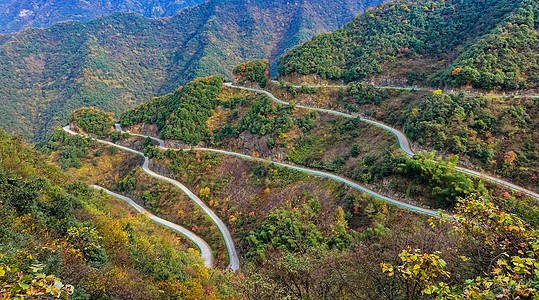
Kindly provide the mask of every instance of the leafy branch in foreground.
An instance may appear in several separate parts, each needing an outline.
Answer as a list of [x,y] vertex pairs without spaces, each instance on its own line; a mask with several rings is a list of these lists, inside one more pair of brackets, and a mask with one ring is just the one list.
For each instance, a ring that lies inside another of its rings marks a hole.
[[[489,272],[482,276],[467,280],[460,286],[450,286],[439,279],[443,278],[450,279],[450,274],[445,270],[446,264],[444,260],[440,258],[440,252],[435,252],[431,254],[423,253],[419,249],[402,251],[399,256],[403,263],[397,266],[385,263],[381,264],[382,270],[390,276],[397,276],[400,280],[407,299],[422,295],[434,295],[436,299],[519,299],[539,297],[539,262],[537,258],[539,254],[539,230],[535,229],[518,217],[504,212],[489,199],[483,196],[473,195],[459,201],[456,206],[456,213],[451,221],[446,217],[439,222],[454,222],[453,232],[462,239],[462,245],[475,245],[477,253],[476,260],[482,259],[488,261]],[[462,255],[461,260],[470,260]]]
[[14,263],[0,262],[0,299],[20,299],[31,298],[41,296],[51,295],[55,298],[63,298],[68,299],[74,290],[73,286],[67,284],[63,284],[59,278],[53,275],[47,275],[41,272],[45,265],[34,265],[30,267],[31,270],[27,272],[20,270]]

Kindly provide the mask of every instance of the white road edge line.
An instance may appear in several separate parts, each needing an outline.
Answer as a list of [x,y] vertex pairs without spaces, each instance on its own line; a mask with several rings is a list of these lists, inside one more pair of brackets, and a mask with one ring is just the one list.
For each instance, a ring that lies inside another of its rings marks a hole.
[[210,246],[201,238],[189,230],[181,226],[158,217],[154,215],[138,204],[133,200],[127,197],[120,194],[115,193],[100,186],[95,185],[91,185],[94,189],[103,191],[107,194],[122,200],[126,202],[134,209],[138,212],[146,216],[153,221],[169,228],[181,234],[186,237],[190,240],[195,243],[200,250],[201,257],[204,261],[204,263],[207,268],[211,268],[213,264],[213,255]]
[[[229,264],[228,268],[234,271],[234,272],[238,270],[240,265],[238,255],[231,235],[227,227],[213,211],[189,189],[179,182],[173,179],[161,175],[154,172],[149,169],[149,160],[143,153],[130,148],[115,144],[114,143],[98,139],[94,139],[100,143],[107,144],[139,155],[144,156],[143,171],[152,176],[170,183],[179,188],[193,201],[207,214],[218,227],[225,241],[229,256]],[[62,128],[63,130],[72,135],[82,135],[71,130],[68,125]]]
[[[504,186],[523,193],[534,198],[539,199],[539,194],[535,192],[503,180],[486,174],[461,167],[456,167],[455,169],[461,172]],[[392,127],[377,121],[372,120],[357,116],[361,119],[360,120],[382,128],[391,132],[397,137],[399,145],[402,151],[409,156],[415,155],[410,146],[408,139],[404,133]],[[257,89],[233,85],[231,82],[227,82],[224,86],[252,91],[265,94],[278,103],[289,105],[289,103],[278,99],[272,94],[266,91]],[[325,112],[350,118],[354,118],[356,116],[336,111],[299,105],[296,105],[296,107]]]

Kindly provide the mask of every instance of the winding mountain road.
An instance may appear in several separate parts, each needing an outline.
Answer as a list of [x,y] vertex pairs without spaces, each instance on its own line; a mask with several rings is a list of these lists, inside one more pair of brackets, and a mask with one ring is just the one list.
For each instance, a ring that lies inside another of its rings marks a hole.
[[[96,139],[98,142],[116,147],[126,151],[140,155],[144,157],[144,162],[142,167],[144,172],[154,177],[168,182],[179,188],[193,201],[207,214],[218,227],[225,241],[229,256],[229,268],[235,272],[239,269],[239,258],[231,235],[227,227],[220,219],[205,203],[186,187],[178,181],[161,175],[154,172],[149,169],[149,159],[141,152],[119,145],[104,140]],[[72,135],[82,135],[71,130],[68,125],[62,128],[63,130]]]
[[[374,86],[375,88],[380,89],[408,90],[417,91],[434,91],[433,89],[429,88],[406,87],[402,86],[401,87],[393,86]],[[481,94],[486,97],[499,98],[511,98],[509,97],[518,98],[539,98],[539,95],[529,94],[531,95],[505,95],[491,94],[493,95],[487,94]],[[303,86],[314,88],[346,88],[348,85],[290,85],[296,88],[300,88]],[[472,97],[478,95],[476,94],[470,93],[466,96]],[[279,82],[275,80],[271,80],[275,84],[279,84]]]
[[[277,165],[288,168],[315,175],[333,179],[343,183],[377,198],[409,210],[437,217],[439,213],[433,210],[419,207],[387,197],[358,184],[346,178],[333,174],[321,171],[300,167],[286,163],[274,162],[269,160],[224,150],[197,147],[189,149],[171,149],[174,150],[196,150],[214,152]],[[206,213],[216,224],[222,233],[229,255],[229,259],[230,263],[229,268],[235,271],[239,269],[239,260],[231,235],[226,226],[209,207],[206,206],[198,197],[182,184],[177,181],[161,175],[154,172],[149,169],[149,159],[141,152],[106,141],[97,139],[98,142],[111,145],[130,152],[140,155],[144,157],[143,169],[147,174],[166,181],[178,187]],[[407,138],[404,133],[392,127],[377,121],[333,110],[299,105],[295,107],[328,113],[349,118],[354,118],[359,117],[361,121],[369,123],[384,129],[394,134],[397,138],[401,150],[409,156],[413,156],[414,153]],[[478,177],[526,194],[539,200],[539,194],[511,183],[489,175],[479,172],[460,167],[456,167],[456,169],[467,174]],[[226,86],[265,94],[274,101],[289,106],[289,102],[284,101],[277,98],[272,94],[263,90],[234,85],[231,83],[225,83]],[[198,245],[201,250],[201,255],[204,259],[206,265],[211,265],[212,261],[208,262],[204,255],[208,255],[204,245],[209,248],[207,244],[201,239],[197,243],[196,239],[184,234]],[[148,212],[132,201],[128,201],[129,198],[107,191],[106,192],[127,202],[139,211],[146,214]],[[161,150],[168,150],[163,140],[154,137],[128,132],[132,135],[149,138],[158,142]],[[155,216],[150,219],[174,229],[171,225],[174,225],[185,230],[186,229]],[[66,132],[76,135],[78,133],[71,131],[68,125],[63,128]],[[115,124],[115,130],[123,131],[119,124]],[[415,88],[398,88],[401,89],[413,89],[418,90]],[[210,257],[213,257],[210,249]]]
[[[377,121],[372,120],[333,110],[319,108],[300,105],[296,105],[296,107],[328,113],[349,118],[359,117],[361,121],[369,123],[389,131],[397,137],[399,145],[403,152],[410,156],[415,155],[410,146],[409,141],[404,133],[392,127]],[[457,170],[470,175],[486,180],[523,193],[534,198],[539,199],[539,194],[527,189],[498,178],[480,172],[460,167],[456,167]],[[241,86],[237,86],[229,82],[224,85],[226,86],[260,93],[263,93],[275,101],[282,104],[289,105],[289,102],[284,101],[277,98],[272,94],[266,91],[258,89],[245,87]]]
[[[389,198],[348,179],[334,174],[317,170],[305,168],[285,163],[277,162],[234,152],[216,149],[200,147],[190,148],[185,149],[167,148],[163,140],[155,137],[132,133],[127,131],[129,134],[141,137],[150,138],[159,143],[159,148],[163,150],[172,149],[170,150],[197,151],[203,151],[212,152],[239,157],[250,160],[273,164],[311,174],[332,179],[348,185],[358,190],[366,193],[374,197],[406,209],[432,216],[439,216],[438,212],[433,210],[419,207],[404,202]],[[119,124],[115,124],[115,128],[120,131],[125,132],[121,128]]]
[[120,199],[126,202],[137,211],[147,216],[147,217],[155,222],[165,226],[183,235],[195,243],[200,249],[201,257],[204,261],[205,266],[209,268],[213,266],[213,255],[210,246],[201,238],[192,232],[185,228],[173,223],[158,217],[152,214],[133,200],[127,197],[113,192],[102,187],[96,185],[92,185],[92,187],[98,190],[102,190],[109,195]]
[[[300,88],[304,86],[312,88],[345,88],[349,86],[347,85],[291,85],[291,86],[296,88]],[[414,91],[426,90],[422,88],[409,87],[405,87],[385,86],[374,86],[375,88],[380,89],[387,89],[408,90],[416,90]],[[279,82],[275,80],[271,81],[275,84],[279,84]]]

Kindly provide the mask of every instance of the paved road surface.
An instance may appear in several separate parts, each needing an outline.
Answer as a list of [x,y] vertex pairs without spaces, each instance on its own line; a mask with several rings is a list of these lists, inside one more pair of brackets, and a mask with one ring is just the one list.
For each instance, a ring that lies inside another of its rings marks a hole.
[[[539,199],[539,194],[527,189],[495,177],[479,172],[461,167],[457,167],[456,169],[467,174],[478,177],[483,179],[521,192],[537,199]],[[365,122],[375,125],[391,132],[398,138],[399,145],[403,152],[410,156],[415,155],[405,134],[398,130],[392,127],[377,121],[372,120],[360,117],[360,119]],[[232,83],[225,83],[226,86],[252,91],[265,94],[275,101],[279,103],[288,105],[289,103],[276,98],[273,94],[263,90],[233,85]],[[350,118],[357,117],[352,115],[332,110],[318,108],[299,105],[295,106],[312,110],[324,112],[346,117]]]
[[[317,170],[300,167],[285,163],[277,162],[234,152],[210,148],[194,147],[196,148],[176,149],[171,148],[172,150],[197,151],[204,151],[213,152],[245,158],[246,159],[269,163],[296,170],[319,176],[333,179],[346,184],[356,189],[366,193],[374,197],[388,202],[403,208],[433,216],[439,216],[439,213],[436,211],[416,206],[397,200],[389,198],[348,179],[334,174]],[[132,133],[128,132],[132,135],[143,137],[148,137],[158,142],[159,146],[162,150],[168,150],[169,148],[165,147],[164,141],[158,138],[144,135]],[[119,124],[116,124],[116,129],[121,131]]]
[[[144,157],[143,170],[150,175],[168,182],[179,188],[193,201],[209,216],[218,227],[222,234],[226,244],[229,256],[229,268],[233,270],[234,272],[239,269],[239,258],[231,235],[227,227],[209,207],[185,186],[176,180],[163,176],[154,172],[149,169],[149,159],[141,152],[119,145],[107,141],[96,139],[100,143],[106,144],[131,152],[140,155]],[[62,128],[67,132],[74,135],[81,135],[69,129],[69,125]]]
[[107,194],[120,199],[126,202],[131,206],[137,211],[145,215],[150,219],[160,224],[170,228],[178,232],[186,237],[195,243],[199,247],[201,254],[202,259],[204,260],[205,266],[209,268],[213,265],[213,255],[210,246],[201,238],[192,232],[185,228],[173,223],[158,217],[152,214],[141,206],[139,205],[133,200],[127,197],[113,192],[102,187],[96,185],[92,185],[92,187],[99,190],[103,190]]
[[[434,91],[434,89],[430,88],[405,87],[405,86],[374,86],[375,88],[380,89],[389,89],[402,90],[425,91]],[[539,95],[529,94],[531,95],[509,95],[487,94],[481,94],[486,97],[499,98],[508,98],[512,97],[517,98],[539,98]],[[300,88],[303,86],[314,88],[346,88],[348,85],[311,85],[305,84],[307,85],[292,85],[293,87]],[[471,93],[467,93],[467,96],[472,97],[476,96],[478,94]],[[279,84],[279,82],[275,80],[271,80],[275,84]]]

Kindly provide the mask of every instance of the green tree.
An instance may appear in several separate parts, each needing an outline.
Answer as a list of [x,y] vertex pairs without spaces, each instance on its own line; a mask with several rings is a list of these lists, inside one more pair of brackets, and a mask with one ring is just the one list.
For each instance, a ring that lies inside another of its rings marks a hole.
[[460,256],[461,260],[487,259],[491,260],[484,265],[491,269],[484,272],[485,275],[466,280],[462,287],[449,285],[442,280],[450,278],[450,274],[446,270],[446,262],[440,258],[440,251],[432,254],[424,253],[419,250],[403,250],[400,255],[403,264],[395,266],[385,263],[381,264],[383,271],[390,276],[398,276],[405,287],[416,287],[412,289],[405,288],[407,297],[417,297],[418,293],[433,295],[438,299],[463,299],[464,294],[466,299],[496,299],[505,298],[509,299],[532,298],[539,297],[539,291],[537,287],[537,274],[539,274],[539,247],[538,243],[539,231],[514,215],[505,213],[489,199],[479,195],[472,195],[464,199],[460,199],[456,207],[456,212],[450,220],[446,215],[439,223],[452,222],[454,225],[452,230],[462,239],[463,245],[482,245],[480,255],[470,258]]
[[72,122],[80,128],[85,132],[95,134],[99,136],[106,136],[111,129],[114,124],[113,117],[113,113],[106,113],[96,109],[84,107],[80,109],[73,112],[70,116],[68,121]]
[[261,88],[266,87],[267,83],[270,79],[266,77],[266,73],[269,74],[269,61],[265,59],[261,60],[250,61],[246,63],[241,64],[237,66],[233,69],[233,74],[239,75],[244,78],[252,82],[257,82]]

